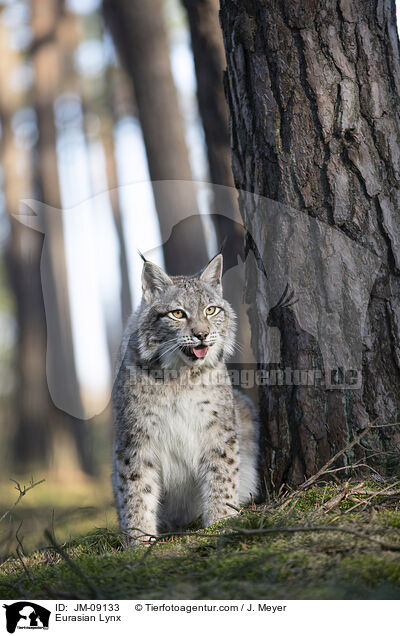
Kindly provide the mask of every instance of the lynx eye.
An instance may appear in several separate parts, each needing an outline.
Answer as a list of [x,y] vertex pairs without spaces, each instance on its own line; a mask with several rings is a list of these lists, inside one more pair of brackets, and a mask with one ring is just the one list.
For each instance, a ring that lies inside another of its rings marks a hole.
[[214,306],[210,306],[206,308],[204,313],[205,313],[206,316],[210,316],[217,315],[221,310],[221,308]]
[[184,311],[180,309],[176,309],[168,313],[168,316],[176,320],[181,320],[187,317]]

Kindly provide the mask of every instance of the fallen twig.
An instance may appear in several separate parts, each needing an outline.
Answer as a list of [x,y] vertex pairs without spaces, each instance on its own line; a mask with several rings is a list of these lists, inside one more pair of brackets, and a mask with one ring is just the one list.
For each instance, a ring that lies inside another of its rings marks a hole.
[[19,536],[19,531],[20,531],[23,524],[23,520],[21,520],[21,521],[18,528],[15,533],[15,535],[18,545],[17,549],[19,548],[23,556],[24,555],[25,557],[25,553],[22,542],[23,538],[22,536],[22,540]]
[[349,493],[344,490],[339,493],[321,505],[317,510],[317,512],[321,509],[325,512],[333,510],[348,494]]
[[364,495],[371,495],[367,499],[363,499],[350,508],[345,511],[345,514],[347,514],[355,509],[361,505],[368,505],[371,501],[373,499],[379,496],[383,493],[387,495],[391,494],[397,495],[400,491],[395,491],[390,492],[390,489],[400,484],[400,481],[399,481],[379,491],[359,491],[355,494]]
[[191,532],[187,532],[183,531],[179,532],[163,533],[157,536],[143,533],[140,538],[148,537],[152,542],[143,558],[145,558],[153,547],[165,538],[180,537],[191,537],[221,539],[233,539],[242,536],[257,536],[271,534],[287,533],[306,532],[336,532],[350,534],[377,544],[384,550],[393,551],[400,551],[400,544],[389,544],[357,530],[343,526],[328,525],[308,526],[286,526],[267,528],[243,529],[245,528],[234,528],[234,532],[223,532],[219,534],[214,534],[195,531]]
[[383,549],[390,551],[400,551],[400,544],[390,544],[386,543],[359,531],[347,527],[328,525],[324,526],[307,526],[272,528],[242,529],[237,534],[250,535],[257,535],[279,533],[312,532],[340,532],[357,536],[360,538],[371,541],[379,545]]
[[0,522],[3,521],[6,516],[18,505],[21,500],[26,494],[28,491],[45,481],[45,479],[42,479],[37,482],[32,482],[28,487],[24,486],[23,487],[14,479],[10,478],[10,481],[12,481],[16,484],[16,488],[19,492],[19,496],[10,509],[5,512],[0,518]]
[[349,465],[342,466],[337,468],[331,469],[325,471],[324,474],[331,474],[345,470],[357,469],[358,468],[363,467],[367,468],[380,478],[381,478],[381,476],[378,471],[377,472],[374,468],[367,464],[363,463],[359,462],[361,463],[357,463]]
[[328,468],[340,457],[354,446],[372,430],[380,429],[385,428],[396,426],[400,426],[400,423],[378,425],[374,424],[381,418],[378,417],[371,423],[351,442],[338,452],[316,473],[308,479],[306,480],[298,487],[297,492],[301,491],[308,487],[312,484],[316,482],[322,475],[326,473]]
[[229,507],[239,513],[243,510],[242,509],[235,506],[227,502],[224,504]]
[[59,554],[74,572],[81,578],[92,594],[94,599],[102,599],[103,597],[93,583],[77,565],[63,548],[56,543],[55,539],[49,530],[45,530],[45,536],[50,542],[55,551]]

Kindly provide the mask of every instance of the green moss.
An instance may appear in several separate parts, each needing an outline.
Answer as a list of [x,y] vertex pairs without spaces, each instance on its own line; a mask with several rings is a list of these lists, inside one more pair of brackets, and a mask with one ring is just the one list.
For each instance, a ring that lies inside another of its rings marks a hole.
[[400,588],[400,563],[397,556],[396,558],[375,554],[365,554],[344,558],[341,566],[341,570],[344,580],[350,583],[358,580],[370,587],[374,587],[383,583],[393,583]]
[[[314,488],[289,502],[284,500],[267,506],[248,509],[205,530],[195,531],[188,536],[174,536],[147,547],[123,550],[121,535],[109,528],[100,528],[68,542],[63,548],[76,567],[72,568],[63,556],[51,550],[39,550],[24,559],[25,571],[18,559],[9,559],[0,569],[0,595],[4,598],[92,598],[97,595],[104,598],[203,599],[215,598],[228,599],[391,598],[400,598],[400,564],[398,551],[382,551],[379,545],[368,540],[369,534],[388,543],[399,543],[400,512],[393,507],[376,512],[370,506],[355,513],[348,513],[338,505],[326,513],[321,505],[338,494],[339,488],[334,487]],[[367,538],[331,531],[287,532],[286,528],[339,524],[363,532]],[[253,530],[268,530],[268,533],[245,534]]]
[[379,517],[382,524],[391,527],[395,528],[400,529],[400,510],[387,510],[382,512]]
[[297,509],[305,512],[313,510],[318,506],[328,502],[336,493],[333,488],[325,487],[326,488],[317,487],[312,489],[301,494],[296,505]]

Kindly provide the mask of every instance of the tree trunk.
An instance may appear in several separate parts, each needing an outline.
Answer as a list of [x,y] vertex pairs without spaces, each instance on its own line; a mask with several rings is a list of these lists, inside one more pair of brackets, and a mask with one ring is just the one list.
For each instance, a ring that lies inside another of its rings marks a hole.
[[134,102],[131,87],[121,68],[108,67],[105,79],[106,83],[105,96],[106,100],[101,117],[102,124],[101,133],[106,162],[107,183],[109,191],[115,226],[118,239],[120,263],[121,283],[121,302],[122,328],[124,328],[127,320],[132,312],[133,305],[130,285],[126,239],[123,227],[123,221],[118,188],[119,184],[115,151],[114,129],[120,118],[133,113],[136,108]]
[[[73,346],[62,214],[57,163],[56,140],[56,131],[54,117],[54,103],[61,89],[62,63],[57,31],[64,6],[56,0],[32,0],[32,27],[34,38],[32,49],[32,57],[35,76],[34,87],[34,99],[38,129],[36,181],[42,202],[56,209],[48,209],[44,206],[45,253],[43,257],[47,275],[48,295],[48,306],[51,310],[51,316],[47,315],[47,338],[48,344],[47,373],[57,394],[52,397],[57,404],[66,403],[69,412],[82,413],[80,390],[76,373]],[[93,471],[91,453],[85,425],[82,421],[54,407],[51,413],[50,422],[52,457],[52,470],[58,475],[69,474],[72,478],[80,476],[81,471],[89,473]]]
[[[190,184],[192,177],[185,137],[183,122],[178,103],[177,95],[171,72],[167,37],[163,20],[161,0],[103,0],[103,8],[106,21],[113,35],[114,42],[133,84],[147,156],[151,181],[177,180],[171,187],[153,188],[163,243],[169,238],[171,228],[190,215],[196,214],[198,210],[195,187]],[[181,240],[169,241],[164,251],[166,268],[169,274],[189,273],[200,269],[208,261],[201,219],[197,217],[195,234],[184,232]]]
[[[238,206],[238,195],[234,185],[232,170],[232,159],[229,135],[228,108],[224,92],[223,76],[226,65],[225,54],[221,29],[219,23],[219,0],[182,0],[188,17],[197,83],[197,96],[200,114],[205,136],[211,184],[226,186],[225,188],[213,187],[213,213],[212,218],[219,246],[225,243],[223,252],[225,269],[238,265],[238,255],[244,252],[245,235]],[[236,362],[252,363],[253,359],[249,339],[249,326],[246,306],[243,302],[243,290],[234,278],[227,277],[224,284],[224,293],[234,307],[238,317],[238,327],[237,338],[240,348],[235,354]]]
[[[243,194],[242,214],[248,232],[262,248],[265,263],[269,258],[266,244],[272,234],[275,242],[270,244],[278,256],[267,270],[272,280],[283,259],[291,259],[292,284],[298,296],[296,306],[288,288],[280,304],[267,291],[270,282],[260,270],[248,269],[248,288],[257,287],[251,318],[257,360],[269,371],[272,327],[280,333],[279,359],[275,369],[318,369],[329,338],[316,339],[317,329],[310,325],[313,311],[316,315],[314,327],[323,316],[340,341],[351,326],[350,304],[360,312],[361,298],[355,292],[370,263],[368,287],[375,281],[370,296],[366,295],[366,319],[357,344],[347,349],[350,356],[359,345],[363,379],[360,388],[289,385],[260,387],[263,434],[263,467],[268,483],[296,485],[315,472],[334,452],[345,446],[352,431],[360,430],[377,417],[388,423],[400,421],[400,225],[398,207],[400,199],[400,137],[399,106],[400,66],[394,2],[333,0],[302,3],[298,0],[255,2],[221,0],[221,17],[227,60],[226,88],[230,112],[234,178],[237,188],[269,198],[261,204],[259,198]],[[396,426],[369,437],[370,446],[398,458],[400,437]],[[308,226],[308,244],[319,256],[312,262],[309,250],[302,249],[303,233],[297,234],[297,244],[286,231],[288,216],[292,227]],[[343,245],[341,267],[332,273],[330,256],[339,244]],[[340,275],[349,259],[356,273],[354,253],[359,254],[359,276]],[[375,456],[375,466],[382,470],[388,468],[387,455]],[[343,461],[353,461],[369,454],[368,448]],[[318,285],[320,305],[308,291]],[[274,204],[269,200],[297,209],[296,214]],[[288,281],[281,280],[281,292]],[[371,264],[375,258],[380,267]]]
[[[124,234],[122,213],[120,204],[118,175],[115,151],[114,130],[119,118],[133,113],[133,106],[132,93],[125,76],[123,76],[121,69],[112,64],[107,67],[99,85],[99,80],[92,82],[85,82],[81,80],[78,91],[81,97],[84,115],[86,140],[89,146],[94,140],[100,143],[104,152],[106,182],[119,252],[120,292],[120,321],[116,321],[116,314],[111,318],[106,311],[106,334],[111,367],[113,367],[125,324],[132,312],[132,298],[130,286],[127,249],[126,240]],[[104,24],[101,14],[96,14],[90,21],[90,37],[101,41],[104,37]],[[75,43],[71,43],[74,47],[70,52],[69,59],[74,60]],[[79,18],[74,14],[75,30],[78,30]],[[94,116],[95,123],[99,119],[100,125],[90,126]],[[92,183],[92,192],[96,193],[96,185]]]
[[7,213],[10,223],[10,234],[6,251],[6,262],[10,284],[15,297],[18,330],[17,349],[17,381],[14,410],[15,414],[15,427],[12,438],[12,458],[10,463],[18,473],[47,462],[49,451],[48,419],[49,399],[46,380],[45,359],[46,342],[44,310],[39,269],[43,238],[40,234],[25,227],[12,217],[19,212],[19,200],[30,195],[32,185],[31,154],[27,140],[17,142],[12,125],[13,116],[26,104],[26,95],[21,91],[13,90],[9,82],[22,63],[22,54],[11,46],[9,31],[1,20],[0,25],[1,60],[0,65],[0,114],[2,131],[1,160],[3,171],[3,189]]
[[132,312],[132,303],[129,278],[127,254],[119,197],[117,169],[115,157],[115,150],[113,132],[113,120],[109,117],[103,116],[101,124],[101,140],[105,155],[107,183],[115,228],[118,240],[121,283],[121,308],[122,326],[124,327],[128,319]]
[[[229,139],[228,120],[228,112],[223,83],[223,74],[226,64],[222,35],[219,23],[219,0],[182,0],[188,16],[197,83],[197,94],[200,114],[204,130],[211,181],[214,184],[228,186],[233,190],[215,189],[214,194],[214,209],[217,214],[225,211],[228,205],[236,212],[239,221],[237,206],[237,194],[234,189],[234,184],[231,163],[231,151]],[[218,239],[222,241],[226,231],[223,225],[223,217],[215,220]]]

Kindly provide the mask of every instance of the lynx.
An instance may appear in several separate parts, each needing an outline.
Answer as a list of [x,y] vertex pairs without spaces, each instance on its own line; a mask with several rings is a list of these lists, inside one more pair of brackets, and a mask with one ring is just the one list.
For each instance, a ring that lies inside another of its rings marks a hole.
[[200,517],[203,527],[233,513],[234,509],[257,495],[258,427],[253,405],[249,399],[232,388],[225,361],[234,350],[235,330],[235,315],[229,303],[223,298],[221,281],[223,264],[222,254],[218,254],[204,269],[200,275],[169,277],[159,266],[145,261],[142,274],[142,302],[130,319],[122,341],[113,392],[113,410],[115,425],[113,472],[113,487],[120,524],[128,543],[137,542],[142,536],[181,529]]

